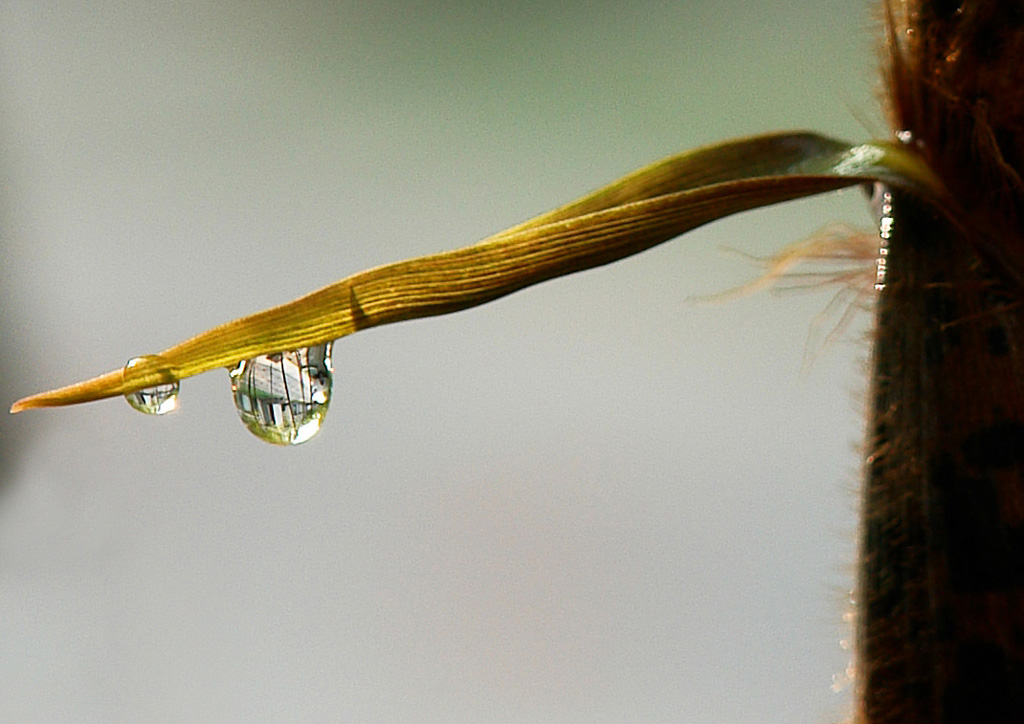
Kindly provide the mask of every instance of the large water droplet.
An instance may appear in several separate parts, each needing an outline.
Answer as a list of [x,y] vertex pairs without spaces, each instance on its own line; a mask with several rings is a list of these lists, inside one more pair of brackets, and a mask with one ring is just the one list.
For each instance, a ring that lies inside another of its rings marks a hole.
[[[177,409],[178,405],[179,382],[175,380],[125,394],[126,400],[134,409],[147,414],[162,415]],[[126,372],[144,363],[163,362],[162,358],[157,355],[138,357],[129,360],[125,367]]]
[[296,445],[310,439],[319,429],[329,404],[333,379],[331,356],[332,342],[299,350],[260,356],[241,362],[230,374],[235,405],[242,420],[251,432],[264,441],[282,445]]

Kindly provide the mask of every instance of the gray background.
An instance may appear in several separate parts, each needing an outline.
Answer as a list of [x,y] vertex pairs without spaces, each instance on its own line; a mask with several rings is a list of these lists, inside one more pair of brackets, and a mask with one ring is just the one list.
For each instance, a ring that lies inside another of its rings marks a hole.
[[[755,296],[708,307],[689,300],[745,282],[758,270],[722,247],[766,255],[834,220],[872,223],[858,190],[726,219],[634,259],[542,285],[469,312],[372,330],[336,344],[335,396],[324,430],[304,447],[283,450],[259,442],[237,421],[225,372],[185,380],[180,411],[163,419],[144,418],[118,400],[0,419],[0,717],[3,721],[710,722],[822,722],[841,718],[849,695],[830,691],[832,676],[846,666],[841,617],[852,574],[865,344],[855,332],[800,373],[807,333],[830,293]],[[853,140],[879,134],[871,17],[865,5],[834,0],[772,4],[747,2],[547,3],[61,2],[6,0],[0,5],[0,199],[3,402],[102,372],[229,319],[281,302],[370,266],[471,243],[670,153],[738,135],[803,126]]]

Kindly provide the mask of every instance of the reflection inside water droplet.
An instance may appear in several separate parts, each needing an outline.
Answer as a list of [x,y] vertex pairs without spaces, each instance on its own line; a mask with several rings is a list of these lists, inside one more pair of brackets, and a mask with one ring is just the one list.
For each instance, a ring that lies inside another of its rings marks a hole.
[[[125,394],[126,401],[136,410],[145,414],[162,415],[177,409],[180,383],[175,380]],[[125,367],[126,372],[146,362],[162,362],[162,358],[156,355],[137,357],[129,360]]]
[[318,432],[329,404],[333,378],[331,355],[332,342],[299,350],[260,356],[241,362],[230,374],[235,405],[241,418],[251,432],[263,440],[274,444],[295,445],[306,441]]

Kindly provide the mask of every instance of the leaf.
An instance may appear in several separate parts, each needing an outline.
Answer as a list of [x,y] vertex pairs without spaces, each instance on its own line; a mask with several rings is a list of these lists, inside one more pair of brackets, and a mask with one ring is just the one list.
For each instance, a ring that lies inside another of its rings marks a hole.
[[10,412],[98,400],[178,380],[217,368],[229,367],[257,355],[297,349],[337,339],[362,329],[403,320],[451,313],[482,304],[539,282],[615,261],[645,250],[706,223],[747,210],[876,180],[910,190],[937,203],[947,203],[946,191],[921,158],[905,146],[882,142],[854,145],[806,132],[764,134],[717,144],[676,155],[635,172],[579,200],[497,234],[477,244],[452,251],[402,261],[361,272],[291,302],[218,326],[156,355],[148,355],[130,369],[117,369],[92,379],[18,400]]

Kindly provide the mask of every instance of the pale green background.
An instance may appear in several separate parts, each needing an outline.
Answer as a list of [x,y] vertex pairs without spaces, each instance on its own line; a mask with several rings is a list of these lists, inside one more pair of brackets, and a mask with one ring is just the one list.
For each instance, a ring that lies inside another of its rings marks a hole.
[[[300,449],[279,449],[257,442],[236,419],[225,372],[184,382],[182,410],[166,419],[146,419],[118,400],[0,420],[0,720],[7,722],[211,721],[500,722],[821,722],[840,719],[849,695],[830,691],[831,677],[846,666],[841,616],[852,573],[866,344],[858,339],[829,348],[807,375],[800,372],[807,332],[829,294],[761,295],[704,307],[687,300],[745,282],[757,269],[722,247],[766,255],[834,220],[872,225],[856,189],[725,220],[626,262],[545,284],[472,311],[365,332],[337,344],[335,398],[323,432]],[[0,198],[3,406],[26,394],[94,375],[234,317],[282,302],[366,267],[471,243],[670,153],[738,135],[803,126],[853,140],[879,134],[870,8],[851,2],[329,3],[292,2],[86,3],[5,0],[0,7]]]

